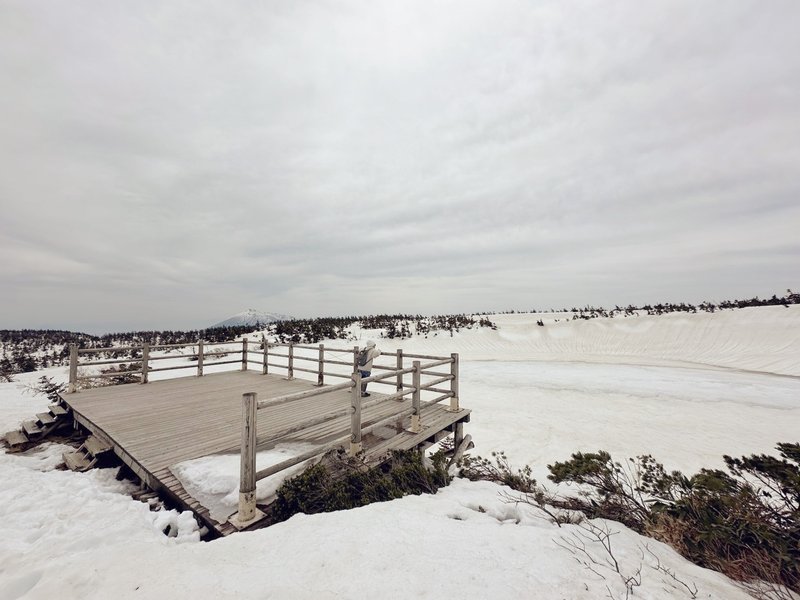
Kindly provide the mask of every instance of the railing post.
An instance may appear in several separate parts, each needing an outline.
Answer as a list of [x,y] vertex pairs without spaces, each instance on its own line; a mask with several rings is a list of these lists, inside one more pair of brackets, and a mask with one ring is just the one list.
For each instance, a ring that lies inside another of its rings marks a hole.
[[144,384],[148,383],[149,378],[148,374],[149,370],[149,357],[150,343],[144,342],[142,348],[142,374],[141,383]]
[[353,351],[353,373],[355,373],[359,372],[358,365],[358,360],[359,348],[358,346],[354,346]]
[[450,399],[450,405],[447,410],[451,412],[457,412],[460,410],[459,403],[459,357],[458,353],[452,353],[451,356],[452,360],[451,367],[451,391],[452,395]]
[[268,374],[268,351],[269,345],[266,339],[264,334],[262,334],[263,357],[262,372],[264,375]]
[[198,340],[198,356],[197,375],[198,377],[203,376],[204,356],[204,342],[202,338]]
[[413,384],[414,390],[412,398],[412,407],[414,412],[411,417],[411,426],[410,431],[413,433],[418,433],[422,430],[421,423],[420,407],[421,403],[421,392],[420,388],[421,384],[421,369],[419,360],[415,360],[413,363]]
[[256,444],[257,422],[257,394],[253,392],[243,394],[243,422],[241,443],[240,470],[240,483],[238,512],[231,518],[231,522],[239,529],[244,527],[261,516],[256,507]]
[[323,387],[324,383],[324,345],[319,343],[318,366],[318,385]]
[[248,340],[246,336],[242,339],[242,366],[241,371],[247,371],[248,366],[247,362],[248,354]]
[[[402,371],[403,367],[403,353],[402,349],[398,349],[397,354],[397,358],[396,367],[398,371]],[[402,373],[397,375],[396,386],[396,391],[401,391],[403,388],[403,377]]]
[[294,378],[293,373],[294,369],[293,365],[294,361],[294,349],[293,342],[289,342],[288,353],[288,379],[291,380]]
[[77,372],[78,360],[77,345],[71,342],[70,347],[69,381],[68,393],[77,393]]
[[351,392],[351,437],[349,451],[351,457],[355,456],[362,451],[361,426],[361,373],[357,371],[352,374],[353,385]]

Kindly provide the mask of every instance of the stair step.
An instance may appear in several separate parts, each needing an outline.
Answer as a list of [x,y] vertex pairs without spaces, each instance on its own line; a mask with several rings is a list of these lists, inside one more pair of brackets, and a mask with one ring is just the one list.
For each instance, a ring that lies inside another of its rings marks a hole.
[[22,426],[24,433],[28,436],[34,436],[38,435],[42,433],[42,429],[39,428],[35,421],[31,420],[23,421]]
[[68,411],[62,406],[58,404],[51,404],[48,408],[54,417],[62,416],[66,415]]
[[92,461],[90,461],[86,454],[80,451],[76,451],[72,452],[65,452],[62,456],[69,470],[82,472],[88,470],[92,465]]
[[7,432],[4,437],[7,443],[10,447],[12,447],[24,444],[29,441],[27,437],[23,432],[18,430]]
[[37,413],[36,416],[38,420],[42,425],[46,426],[55,423],[55,417],[48,412],[46,413]]
[[94,435],[86,439],[83,445],[84,450],[90,455],[95,457],[112,449],[112,446]]

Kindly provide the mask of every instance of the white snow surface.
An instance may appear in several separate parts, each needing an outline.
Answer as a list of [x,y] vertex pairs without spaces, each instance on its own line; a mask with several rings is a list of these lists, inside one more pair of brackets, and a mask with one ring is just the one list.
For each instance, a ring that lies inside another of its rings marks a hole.
[[[437,493],[323,515],[298,515],[276,526],[203,544],[190,514],[173,511],[150,512],[145,504],[131,500],[129,484],[116,481],[113,470],[95,470],[81,474],[54,469],[63,448],[52,444],[23,455],[0,454],[0,598],[370,598],[598,598],[626,596],[620,575],[607,570],[592,574],[562,544],[576,526],[555,527],[526,505],[506,502],[501,486],[458,479]],[[573,451],[607,449],[618,459],[650,452],[668,467],[688,471],[722,465],[721,455],[771,451],[778,441],[796,441],[800,425],[800,344],[800,307],[765,307],[712,314],[647,316],[554,323],[564,315],[545,315],[545,328],[535,325],[541,314],[492,316],[499,327],[397,341],[381,339],[378,331],[354,331],[365,339],[374,338],[382,348],[429,354],[461,353],[461,404],[474,411],[466,429],[474,438],[478,455],[504,449],[514,465],[530,464],[543,482],[547,463],[568,458]],[[689,598],[685,588],[655,569],[647,547],[682,581],[698,587],[698,598],[741,599],[749,597],[723,575],[690,564],[665,545],[637,535],[618,523],[598,521],[615,533],[612,545],[623,575],[643,569],[634,597],[656,599]],[[199,487],[212,491],[229,511],[238,462],[234,456],[182,465]],[[0,385],[0,423],[8,429],[45,408],[47,401],[22,392],[41,372]],[[45,374],[65,378],[65,369],[48,369]],[[589,551],[602,559],[600,544],[588,544]],[[169,524],[173,538],[160,533]],[[265,456],[262,465],[282,458]]]
[[[171,469],[187,491],[209,510],[211,517],[219,522],[224,522],[237,510],[240,478],[240,468],[241,462],[239,454],[217,454],[187,461],[175,465]],[[314,445],[299,443],[277,444],[274,449],[256,453],[256,471],[262,470],[313,449]],[[309,465],[309,461],[305,461],[257,482],[256,497],[258,501],[267,501],[274,496],[277,490],[285,480],[303,471]]]
[[212,327],[253,326],[260,324],[266,324],[282,320],[288,320],[293,317],[281,314],[256,310],[251,308],[236,314],[227,319],[213,325]]

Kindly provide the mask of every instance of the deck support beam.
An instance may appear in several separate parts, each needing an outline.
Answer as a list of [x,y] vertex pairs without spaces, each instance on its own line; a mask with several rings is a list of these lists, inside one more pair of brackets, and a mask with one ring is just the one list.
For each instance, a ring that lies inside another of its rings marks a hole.
[[414,390],[412,398],[412,404],[413,412],[411,418],[411,422],[410,431],[413,433],[420,433],[422,429],[421,418],[421,392],[420,388],[421,382],[421,364],[419,360],[415,360],[413,363],[413,371],[412,378]]
[[257,421],[257,393],[253,392],[243,393],[243,421],[241,450],[239,504],[238,511],[229,521],[238,529],[242,529],[265,516],[256,508],[256,443]]
[[361,373],[357,371],[352,375],[353,385],[351,392],[351,433],[349,449],[349,454],[352,458],[362,451],[361,413]]

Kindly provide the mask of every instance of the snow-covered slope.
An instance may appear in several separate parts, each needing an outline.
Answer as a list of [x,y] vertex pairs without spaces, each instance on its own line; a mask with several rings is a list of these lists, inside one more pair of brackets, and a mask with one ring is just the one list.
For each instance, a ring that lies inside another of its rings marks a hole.
[[276,321],[293,319],[291,317],[283,314],[260,311],[253,309],[247,309],[225,320],[215,324],[211,327],[254,326],[258,324],[268,324]]
[[[426,352],[432,354],[460,352],[462,359],[512,361],[522,360],[571,361],[652,365],[695,366],[704,365],[800,376],[800,305],[792,305],[787,308],[782,306],[748,308],[696,314],[674,313],[661,315],[571,320],[572,313],[523,313],[494,315],[489,318],[499,326],[496,331],[487,328],[464,330],[453,335],[443,331],[425,338],[380,341],[387,348],[401,347],[410,352]],[[379,331],[354,332],[361,339],[380,336]],[[538,319],[543,319],[544,327],[536,324]]]

